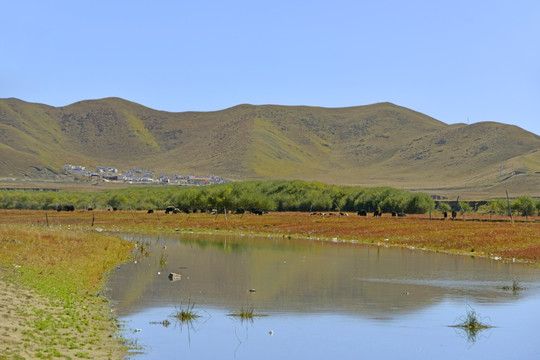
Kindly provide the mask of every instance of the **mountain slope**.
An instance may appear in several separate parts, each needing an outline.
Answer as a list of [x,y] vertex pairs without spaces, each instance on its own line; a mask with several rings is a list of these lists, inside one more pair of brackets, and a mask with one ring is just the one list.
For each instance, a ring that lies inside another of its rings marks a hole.
[[[146,168],[165,173],[180,173],[213,174],[236,180],[273,178],[315,180],[341,184],[386,185],[405,187],[478,186],[491,186],[511,181],[514,174],[525,175],[533,184],[540,169],[540,137],[514,126],[490,122],[485,123],[448,125],[418,112],[388,103],[344,108],[328,108],[266,105],[262,106],[240,105],[222,111],[173,113],[154,110],[119,98],[84,101],[60,108],[13,99],[0,99],[0,177],[57,177],[66,163],[85,165],[90,168],[101,164],[126,169],[133,167]],[[518,183],[524,184],[523,175]]]

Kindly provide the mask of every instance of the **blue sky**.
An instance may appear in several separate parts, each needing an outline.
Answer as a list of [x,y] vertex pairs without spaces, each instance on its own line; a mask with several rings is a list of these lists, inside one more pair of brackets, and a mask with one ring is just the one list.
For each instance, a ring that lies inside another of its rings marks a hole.
[[244,103],[340,107],[362,105],[387,101],[427,114],[446,123],[494,121],[516,125],[540,135],[540,2],[536,0],[492,1],[405,1],[389,0],[367,1],[338,0],[326,1],[255,1],[166,0],[146,1],[57,1],[3,0],[0,27],[0,98],[14,97],[27,101],[63,106],[82,100],[116,96],[156,109],[170,111],[213,111]]

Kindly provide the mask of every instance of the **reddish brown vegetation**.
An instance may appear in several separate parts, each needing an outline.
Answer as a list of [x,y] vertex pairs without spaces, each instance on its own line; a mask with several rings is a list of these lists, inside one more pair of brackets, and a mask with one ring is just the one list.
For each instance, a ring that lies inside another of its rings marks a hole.
[[109,230],[149,232],[166,231],[221,232],[309,238],[352,240],[368,243],[395,245],[442,251],[536,262],[540,262],[540,224],[537,220],[508,222],[472,221],[472,215],[464,221],[460,220],[441,219],[431,220],[426,216],[411,216],[400,218],[384,215],[378,218],[353,215],[348,216],[330,215],[312,215],[305,213],[272,213],[261,216],[249,214],[240,215],[180,214],[173,214],[120,211],[116,212],[101,211],[95,212],[80,211],[72,213],[64,213],[37,211],[0,211],[0,223],[21,223],[59,225],[81,226],[90,228],[93,220],[93,229],[100,228]]

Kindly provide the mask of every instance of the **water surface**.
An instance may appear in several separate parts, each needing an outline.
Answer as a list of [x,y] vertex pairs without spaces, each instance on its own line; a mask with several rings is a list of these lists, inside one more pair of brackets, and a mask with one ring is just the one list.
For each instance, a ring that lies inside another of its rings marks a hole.
[[[537,325],[540,319],[540,270],[536,267],[486,259],[380,246],[274,238],[190,235],[173,236],[127,235],[128,239],[137,242],[138,260],[121,266],[111,278],[110,286],[118,317],[126,323],[124,335],[142,347],[141,353],[132,355],[133,359],[202,359],[217,358],[250,359],[334,358],[351,359],[364,358],[413,359],[426,358],[449,359],[461,358],[540,359],[540,345],[537,338]],[[477,312],[485,323],[496,326],[473,335],[449,326],[459,323],[470,309]],[[180,323],[170,316],[191,304],[200,317],[191,323]],[[251,309],[266,316],[247,321],[229,315],[243,309]],[[505,290],[516,279],[524,289],[516,292]],[[172,272],[181,274],[182,280],[172,282],[166,277]],[[172,323],[168,327],[159,324],[166,319]]]

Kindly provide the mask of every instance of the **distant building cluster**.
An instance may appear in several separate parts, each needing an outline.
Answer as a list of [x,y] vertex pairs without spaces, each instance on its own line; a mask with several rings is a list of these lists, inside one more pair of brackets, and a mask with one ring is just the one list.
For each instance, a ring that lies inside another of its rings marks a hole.
[[198,186],[220,184],[230,182],[220,177],[212,175],[199,176],[191,175],[181,175],[175,174],[173,175],[161,174],[156,178],[155,173],[150,170],[146,170],[135,168],[121,173],[117,168],[104,166],[98,166],[95,171],[87,170],[84,166],[72,165],[69,164],[64,166],[64,170],[70,174],[77,176],[90,178],[96,181],[112,181],[136,183],[161,184],[183,186]]

